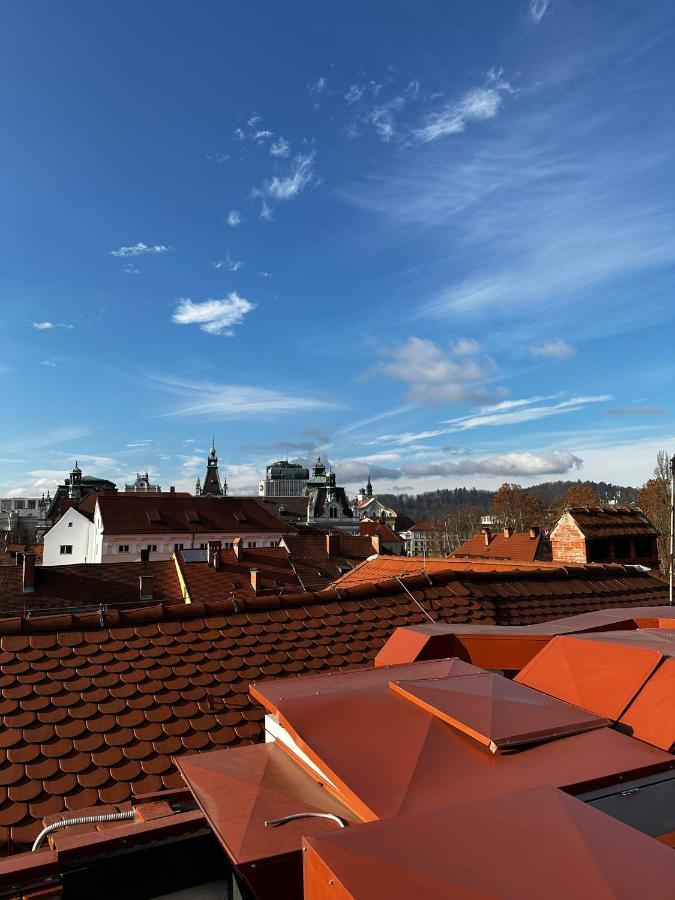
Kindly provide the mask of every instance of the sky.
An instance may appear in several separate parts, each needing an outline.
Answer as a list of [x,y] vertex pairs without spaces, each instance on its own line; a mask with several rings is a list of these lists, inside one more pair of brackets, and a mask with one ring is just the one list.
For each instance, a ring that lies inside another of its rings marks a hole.
[[675,6],[662,0],[399,0],[237,3],[220,0],[109,3],[0,0],[0,386],[4,399],[0,444],[0,496],[41,493],[61,482],[77,458],[85,473],[126,482],[145,470],[165,488],[192,489],[213,437],[232,493],[254,493],[268,463],[279,457],[310,462],[320,452],[352,492],[371,474],[376,492],[406,492],[581,478],[639,485],[651,475],[657,449],[675,450],[672,389],[675,378]]

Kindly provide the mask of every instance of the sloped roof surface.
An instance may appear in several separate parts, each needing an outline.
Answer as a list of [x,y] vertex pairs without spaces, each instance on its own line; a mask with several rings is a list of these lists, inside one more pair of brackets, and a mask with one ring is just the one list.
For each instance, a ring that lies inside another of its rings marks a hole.
[[287,547],[293,569],[297,574],[305,590],[319,590],[338,580],[344,572],[373,554],[374,550],[371,539],[366,536],[356,536],[333,532],[330,536],[332,547],[330,555],[327,549],[327,535],[316,536],[303,534],[285,536],[284,542]]
[[640,510],[622,507],[593,508],[587,507],[577,507],[566,510],[574,519],[582,532],[588,539],[630,536],[656,536],[658,531],[648,518]]
[[675,879],[675,856],[667,847],[552,787],[541,788],[407,815],[385,821],[360,825],[320,836],[310,836],[304,862],[306,900],[337,898],[408,900],[412,897],[439,900],[450,898],[503,898],[507,900],[535,900],[577,897],[619,900],[670,896]]
[[21,615],[26,608],[37,609],[71,608],[98,605],[138,604],[140,599],[139,588],[139,575],[152,576],[153,594],[155,600],[179,602],[182,598],[181,588],[173,560],[152,560],[146,563],[130,562],[114,564],[77,564],[61,566],[35,566],[35,591],[31,594],[23,594],[22,566],[0,566],[0,616]]
[[229,549],[220,549],[220,566],[217,570],[207,564],[206,551],[201,552],[199,561],[186,561],[185,554],[179,551],[178,558],[182,575],[191,600],[208,601],[228,599],[233,596],[249,599],[256,596],[251,584],[251,570],[257,569],[259,590],[268,593],[292,592],[297,593],[302,589],[296,573],[292,569],[286,551],[282,548],[246,548],[241,550],[241,558],[237,560],[235,552]]
[[481,571],[512,571],[516,569],[563,569],[562,565],[549,562],[524,563],[507,560],[497,560],[476,558],[468,559],[460,559],[452,557],[434,557],[378,556],[372,559],[367,559],[339,579],[336,584],[343,586],[352,586],[358,584],[372,583],[385,578],[402,577],[406,575],[431,573],[446,571]]
[[669,658],[664,661],[633,700],[619,720],[622,725],[630,729],[630,733],[635,737],[662,749],[672,751],[675,747],[675,659]]
[[164,533],[195,534],[219,532],[236,534],[294,532],[295,528],[254,499],[237,497],[194,497],[188,494],[118,493],[96,494],[106,534]]
[[236,753],[221,750],[181,757],[176,764],[216,835],[231,859],[240,865],[299,850],[303,834],[319,834],[336,829],[335,823],[320,819],[300,820],[278,828],[265,827],[264,822],[300,812],[329,812],[351,822],[355,821],[353,814],[299,767],[276,742],[240,748]]
[[531,538],[529,532],[514,532],[506,538],[501,530],[489,533],[489,544],[485,543],[485,536],[482,532],[475,534],[454,551],[454,556],[474,556],[491,558],[510,559],[516,561],[535,562],[542,540],[540,533]]
[[571,734],[579,733],[612,724],[609,719],[605,719],[492,673],[482,672],[462,677],[450,677],[412,681],[405,679],[389,683],[391,688],[429,712],[495,751]]
[[[425,710],[396,694],[388,687],[391,681],[443,677],[468,665],[457,660],[438,660],[345,673],[337,677],[318,675],[300,679],[253,684],[250,692],[277,716],[301,749],[336,786],[339,798],[364,820],[389,817],[412,811],[544,785],[569,786],[651,766],[674,764],[672,756],[606,727],[536,745],[519,752],[496,755]],[[470,666],[463,671],[477,671]]]
[[360,534],[363,536],[379,536],[382,542],[391,542],[404,543],[399,536],[389,525],[383,523],[372,521],[361,521],[359,524]]
[[518,682],[601,715],[617,720],[651,675],[663,658],[660,650],[609,642],[598,636],[559,636],[552,639],[516,677]]

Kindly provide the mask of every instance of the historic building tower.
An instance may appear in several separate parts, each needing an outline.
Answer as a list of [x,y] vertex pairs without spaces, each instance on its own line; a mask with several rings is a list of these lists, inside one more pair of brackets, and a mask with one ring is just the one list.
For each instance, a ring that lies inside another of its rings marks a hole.
[[215,447],[215,438],[213,438],[207,461],[207,469],[203,484],[197,478],[196,489],[196,494],[201,496],[220,497],[226,496],[227,492],[227,484],[226,479],[221,480],[218,467],[218,459]]

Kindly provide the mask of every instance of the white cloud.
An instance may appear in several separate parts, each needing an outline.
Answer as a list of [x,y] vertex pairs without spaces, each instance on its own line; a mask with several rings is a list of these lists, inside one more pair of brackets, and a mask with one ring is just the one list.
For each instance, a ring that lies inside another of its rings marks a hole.
[[54,361],[49,359],[46,359],[41,361],[41,365],[42,365],[46,367],[57,367],[58,363]]
[[135,275],[139,274],[139,271],[133,263],[127,263],[122,266],[122,271],[127,274],[131,274]]
[[307,90],[310,96],[315,96],[321,94],[325,91],[327,84],[327,79],[323,76],[321,76],[316,79],[317,80],[307,85]]
[[258,130],[252,136],[253,141],[262,141],[267,140],[273,137],[273,132],[268,130]]
[[284,392],[277,390],[244,385],[189,381],[168,376],[154,375],[148,378],[148,386],[181,398],[179,407],[163,415],[167,417],[182,417],[201,418],[207,421],[214,419],[255,419],[261,416],[270,417],[281,417],[295,413],[306,412],[336,408],[334,403],[321,399],[303,396],[297,391]]
[[486,75],[486,83],[482,86],[468,90],[459,100],[428,116],[423,126],[413,133],[421,143],[425,143],[445,136],[464,132],[469,122],[491,119],[497,115],[502,104],[502,93],[512,91],[510,84],[502,78],[502,71],[491,69]]
[[557,450],[543,453],[523,452],[513,452],[481,459],[472,457],[459,460],[425,464],[412,464],[403,467],[403,474],[407,477],[479,475],[520,476],[541,476],[567,473],[582,466],[584,460],[569,451]]
[[286,201],[295,197],[314,181],[315,177],[314,168],[315,153],[308,154],[297,154],[290,164],[282,174],[276,174],[264,182],[260,188],[254,190],[254,196],[260,196],[275,201]]
[[264,220],[271,221],[273,220],[273,214],[271,205],[265,200],[262,200],[260,208],[260,218]]
[[138,441],[127,443],[126,447],[131,449],[142,448],[147,447],[152,444],[152,439],[143,439]]
[[272,273],[265,271],[259,271],[258,270],[257,275],[261,277],[266,278],[272,277]]
[[352,105],[359,102],[362,99],[365,89],[361,86],[357,84],[352,84],[344,96],[345,99],[348,105]]
[[226,298],[220,299],[209,299],[202,302],[194,302],[189,298],[180,299],[172,316],[172,321],[177,324],[198,324],[201,330],[209,334],[233,336],[233,327],[240,324],[247,313],[254,309],[255,305],[235,292],[230,292]]
[[75,327],[71,324],[67,323],[56,323],[46,320],[45,321],[35,322],[32,323],[34,328],[38,330],[50,330],[56,328],[62,328],[71,330]]
[[553,340],[529,347],[532,355],[542,358],[562,360],[570,357],[575,354],[575,349],[564,340],[558,338]]
[[221,269],[223,268],[232,273],[239,271],[243,266],[243,262],[240,260],[234,260],[228,251],[224,260],[220,260],[210,263],[216,269]]
[[550,0],[530,0],[529,7],[529,16],[532,22],[538,25],[546,14],[550,4]]
[[240,212],[238,210],[232,209],[229,213],[227,217],[227,225],[231,227],[236,227],[241,223],[242,219]]
[[116,257],[132,257],[150,254],[156,255],[170,252],[172,248],[162,244],[158,245],[147,245],[143,242],[139,242],[134,245],[127,246],[123,246],[116,250],[110,251],[110,254]]
[[269,151],[272,156],[286,158],[290,155],[291,149],[290,143],[284,138],[280,136],[277,140],[270,145]]
[[388,359],[374,366],[367,374],[383,374],[409,383],[408,399],[415,402],[432,403],[439,402],[486,401],[490,394],[478,385],[496,370],[491,358],[481,355],[479,344],[474,340],[461,339],[444,350],[433,342],[413,336],[404,343],[389,349],[386,353]]

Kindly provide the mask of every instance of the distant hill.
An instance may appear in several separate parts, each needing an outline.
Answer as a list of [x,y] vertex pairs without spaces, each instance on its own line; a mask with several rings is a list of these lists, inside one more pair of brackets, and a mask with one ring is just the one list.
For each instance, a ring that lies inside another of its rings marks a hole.
[[[401,514],[418,521],[431,517],[445,517],[461,506],[470,506],[479,508],[482,513],[488,514],[491,510],[491,503],[494,491],[474,488],[453,488],[421,493],[416,495],[406,494],[376,494],[383,503],[391,506]],[[570,486],[582,483],[589,483],[604,503],[618,496],[619,503],[629,505],[637,499],[638,489],[604,482],[552,481],[539,484],[526,488],[527,491],[539,494],[545,506],[554,507],[559,504]]]

